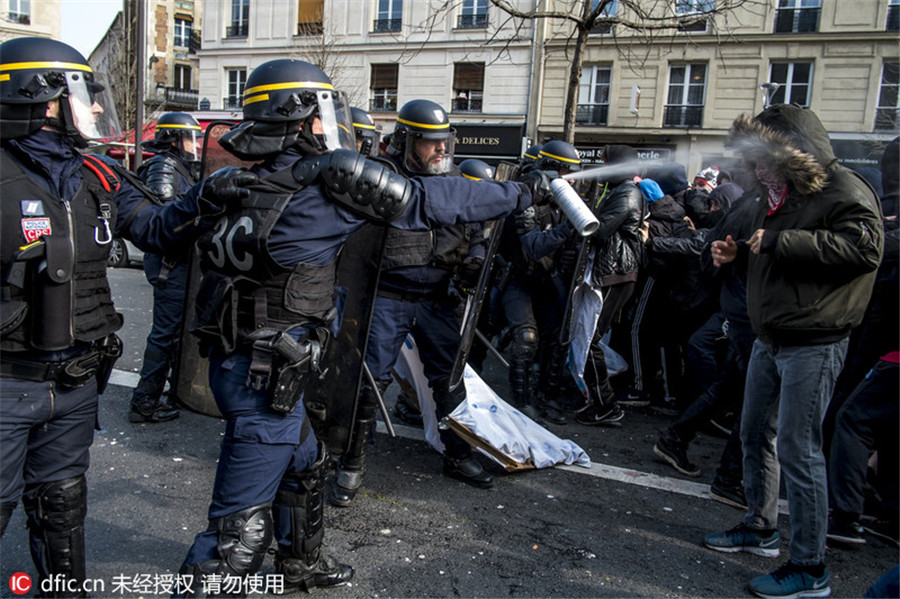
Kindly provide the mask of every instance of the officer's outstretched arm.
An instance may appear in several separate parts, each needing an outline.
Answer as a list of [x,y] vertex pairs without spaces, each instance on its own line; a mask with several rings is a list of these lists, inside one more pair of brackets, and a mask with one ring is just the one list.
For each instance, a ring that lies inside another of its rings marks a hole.
[[366,219],[381,222],[389,222],[398,218],[406,212],[413,196],[413,189],[410,181],[383,164],[366,158],[359,153],[347,150],[336,150],[318,158],[314,161],[300,161],[295,168],[294,177],[301,181],[312,177],[316,169],[321,176],[324,188],[329,198],[334,202]]

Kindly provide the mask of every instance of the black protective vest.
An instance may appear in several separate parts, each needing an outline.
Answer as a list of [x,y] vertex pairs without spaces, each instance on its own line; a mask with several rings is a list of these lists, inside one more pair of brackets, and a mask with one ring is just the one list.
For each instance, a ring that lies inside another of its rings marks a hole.
[[[52,351],[65,349],[77,342],[94,342],[120,329],[124,319],[114,308],[106,275],[111,237],[115,227],[117,212],[113,194],[119,184],[109,167],[93,157],[85,156],[82,184],[73,198],[66,202],[33,181],[22,166],[5,150],[0,149],[0,185],[3,191],[0,197],[0,260],[2,264],[2,301],[7,302],[24,302],[29,306],[24,321],[3,336],[0,351],[20,352],[35,349]],[[44,244],[40,255],[23,263],[14,264],[23,247],[34,243]],[[25,277],[10,279],[10,275],[17,270]]]
[[198,241],[203,278],[197,298],[197,319],[192,330],[204,343],[230,354],[237,345],[248,345],[250,333],[266,328],[271,333],[303,324],[331,321],[335,316],[335,294],[336,260],[322,266],[299,264],[292,268],[285,268],[273,259],[268,249],[268,240],[272,229],[299,188],[290,166],[266,177],[249,189],[252,195],[241,202],[240,208],[223,215],[214,228]]
[[461,224],[424,231],[406,231],[392,228],[388,229],[382,266],[382,271],[402,267],[430,265],[453,272],[468,254],[472,232],[468,225]]

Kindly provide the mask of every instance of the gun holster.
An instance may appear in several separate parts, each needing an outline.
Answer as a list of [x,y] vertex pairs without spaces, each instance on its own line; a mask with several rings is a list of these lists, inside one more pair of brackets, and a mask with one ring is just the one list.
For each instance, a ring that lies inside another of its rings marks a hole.
[[315,328],[299,341],[284,332],[278,332],[272,337],[254,341],[247,385],[257,390],[267,389],[270,407],[275,411],[287,414],[293,412],[302,395],[304,388],[312,375],[323,376],[325,372],[320,369],[321,359],[330,336],[326,328]]
[[123,344],[121,340],[115,333],[109,335],[104,339],[97,343],[96,347],[99,351],[99,360],[96,370],[97,389],[98,394],[102,394],[105,390],[107,386],[114,366],[119,357],[123,354]]

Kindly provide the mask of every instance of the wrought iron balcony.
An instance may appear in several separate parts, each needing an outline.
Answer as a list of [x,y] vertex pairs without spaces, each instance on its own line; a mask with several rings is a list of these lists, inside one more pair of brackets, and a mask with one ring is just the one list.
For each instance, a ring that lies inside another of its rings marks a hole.
[[324,30],[322,22],[306,22],[297,24],[297,36],[310,36],[321,35]]
[[776,14],[775,27],[775,33],[808,33],[817,31],[820,13],[821,8],[805,7],[796,9],[778,9]]
[[178,89],[171,87],[165,87],[166,103],[168,107],[178,107],[193,110],[197,109],[199,98],[199,94],[198,90],[186,89]]
[[392,112],[397,110],[397,100],[396,95],[388,97],[378,97],[370,100],[370,112]]
[[483,100],[480,98],[474,98],[470,99],[466,98],[456,98],[453,102],[452,112],[482,112],[482,108]]
[[487,13],[481,14],[459,15],[457,26],[458,29],[473,29],[486,28],[488,25],[488,17]]
[[243,24],[233,25],[226,27],[226,38],[244,38],[248,37],[249,26],[247,22]]
[[608,123],[608,116],[609,104],[584,104],[577,106],[576,113],[576,124],[595,126],[606,126]]
[[702,126],[703,114],[703,105],[669,105],[664,107],[664,116],[663,127],[686,128],[698,128]]
[[398,32],[401,30],[402,22],[402,18],[398,18],[396,19],[378,19],[374,21],[373,28],[373,32],[379,33],[386,32]]

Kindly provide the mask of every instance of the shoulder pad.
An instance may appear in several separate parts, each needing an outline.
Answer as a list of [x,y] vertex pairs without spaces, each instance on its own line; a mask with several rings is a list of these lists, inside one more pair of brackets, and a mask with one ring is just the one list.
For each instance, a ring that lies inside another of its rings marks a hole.
[[404,213],[412,197],[412,186],[409,180],[383,164],[367,158],[356,152],[348,150],[336,150],[320,157],[319,171],[326,194],[332,201],[365,218],[381,222],[388,222],[396,219]]
[[139,175],[143,183],[159,196],[165,202],[172,200],[176,197],[178,171],[177,170],[177,164],[174,158],[162,155],[156,155],[143,164],[139,172]]

